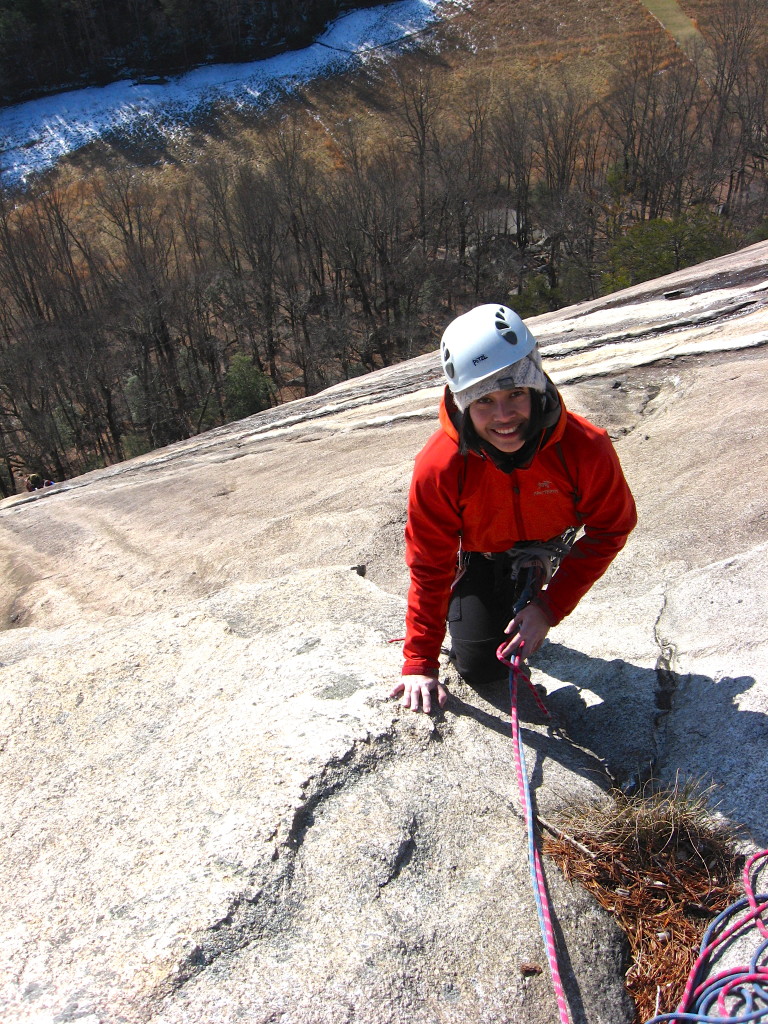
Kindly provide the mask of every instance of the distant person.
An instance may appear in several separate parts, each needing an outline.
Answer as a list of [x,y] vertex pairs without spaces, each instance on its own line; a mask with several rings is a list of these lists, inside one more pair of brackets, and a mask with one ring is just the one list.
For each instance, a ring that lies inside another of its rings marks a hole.
[[[417,456],[410,490],[406,534],[406,558],[411,577],[407,608],[403,676],[391,694],[412,710],[431,711],[433,695],[442,708],[448,695],[438,678],[440,653],[447,619],[451,642],[450,658],[463,678],[475,687],[498,679],[505,673],[495,655],[499,645],[508,660],[519,646],[523,657],[537,652],[551,627],[568,615],[621,550],[636,522],[635,504],[608,433],[568,410],[552,382],[544,372],[536,341],[517,314],[503,305],[479,305],[451,322],[442,337],[441,358],[447,385],[439,410],[440,427]],[[557,567],[553,577],[513,616],[522,566]]]
[[44,479],[39,473],[31,473],[26,478],[26,490],[31,492],[49,486],[53,486],[54,481],[48,479]]

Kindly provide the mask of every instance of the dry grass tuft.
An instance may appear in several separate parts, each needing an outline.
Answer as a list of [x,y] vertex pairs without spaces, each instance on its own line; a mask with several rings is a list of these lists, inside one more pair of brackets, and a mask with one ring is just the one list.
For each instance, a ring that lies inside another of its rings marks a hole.
[[626,987],[635,1003],[638,1021],[648,1020],[657,1013],[673,1012],[681,998],[707,924],[741,895],[738,877],[742,859],[736,851],[736,834],[727,824],[714,817],[708,801],[710,791],[688,785],[664,791],[647,790],[640,795],[629,797],[620,792],[604,804],[575,807],[562,816],[555,836],[544,839],[543,851],[553,858],[567,879],[577,881],[613,914],[628,938],[632,962],[626,974]]

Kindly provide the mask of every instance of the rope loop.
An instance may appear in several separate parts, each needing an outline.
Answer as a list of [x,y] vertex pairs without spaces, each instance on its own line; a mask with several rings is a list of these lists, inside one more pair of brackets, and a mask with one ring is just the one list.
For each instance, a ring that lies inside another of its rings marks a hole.
[[[746,862],[743,873],[745,896],[723,911],[709,926],[703,937],[699,955],[693,966],[679,1008],[673,1013],[659,1015],[651,1019],[648,1024],[690,1021],[700,1024],[739,1024],[749,1022],[768,1022],[768,893],[756,894],[757,880],[762,867],[760,862],[768,862],[768,849],[754,853]],[[751,931],[758,931],[763,941],[759,942],[749,964],[729,968],[712,975],[711,967],[735,939],[743,937]]]

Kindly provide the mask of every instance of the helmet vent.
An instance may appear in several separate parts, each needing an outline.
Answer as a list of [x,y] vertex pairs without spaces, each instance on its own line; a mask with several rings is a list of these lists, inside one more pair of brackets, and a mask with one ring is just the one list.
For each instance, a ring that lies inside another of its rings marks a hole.
[[455,369],[450,350],[443,342],[441,354],[444,371],[449,378],[454,379],[455,377]]
[[506,319],[504,307],[497,310],[495,321],[495,326],[500,335],[510,344],[516,345],[518,340],[516,333]]

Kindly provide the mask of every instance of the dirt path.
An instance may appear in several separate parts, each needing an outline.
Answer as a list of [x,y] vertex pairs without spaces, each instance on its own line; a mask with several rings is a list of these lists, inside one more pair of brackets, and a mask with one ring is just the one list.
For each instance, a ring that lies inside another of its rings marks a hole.
[[676,0],[642,0],[647,9],[673,38],[686,55],[697,63],[701,72],[708,78],[713,65],[714,57],[697,26],[681,9]]

